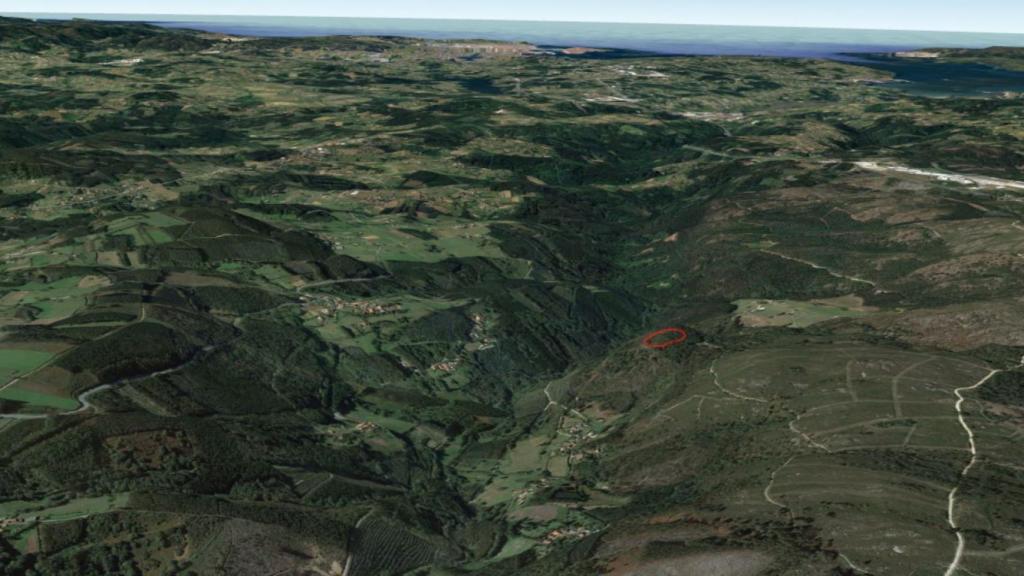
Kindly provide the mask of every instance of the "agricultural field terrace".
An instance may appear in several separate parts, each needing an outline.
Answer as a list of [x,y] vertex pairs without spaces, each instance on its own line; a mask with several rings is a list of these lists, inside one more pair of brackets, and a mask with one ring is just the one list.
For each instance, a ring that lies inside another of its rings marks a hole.
[[[935,98],[888,86],[885,71],[829,61],[540,51],[529,45],[349,37],[259,40],[122,23],[0,21],[0,575],[639,576],[1012,576],[1024,573],[1024,100],[1013,94]],[[936,51],[932,60],[1021,66],[1024,51]]]

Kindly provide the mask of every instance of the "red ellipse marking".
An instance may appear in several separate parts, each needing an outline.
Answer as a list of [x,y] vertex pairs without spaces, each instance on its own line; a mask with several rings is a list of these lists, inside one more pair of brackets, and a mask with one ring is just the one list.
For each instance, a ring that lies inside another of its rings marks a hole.
[[[664,350],[683,343],[688,339],[688,334],[683,328],[666,328],[649,334],[643,339],[643,344],[646,348],[654,350]],[[657,343],[653,342],[658,338],[670,334],[676,335],[672,339]]]

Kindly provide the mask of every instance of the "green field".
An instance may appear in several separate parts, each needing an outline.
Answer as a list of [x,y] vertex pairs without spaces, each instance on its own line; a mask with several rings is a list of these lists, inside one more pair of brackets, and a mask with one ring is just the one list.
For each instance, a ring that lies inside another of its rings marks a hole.
[[79,407],[79,403],[74,399],[46,394],[24,389],[16,385],[0,391],[0,399],[9,400],[22,403],[30,406],[59,409],[63,411],[70,411]]
[[[13,314],[18,306],[38,309],[35,319],[42,322],[59,320],[74,314],[86,304],[86,297],[96,291],[101,285],[91,284],[81,276],[72,276],[51,282],[29,282],[16,287],[9,291],[4,303],[0,308],[0,313]],[[39,265],[46,266],[48,262]]]
[[70,521],[84,519],[110,511],[124,508],[128,503],[128,494],[116,494],[109,496],[102,496],[91,498],[77,498],[61,503],[45,501],[12,501],[0,502],[0,521],[13,519],[14,523],[7,528],[7,532],[13,536],[13,546],[24,553],[33,541],[38,541],[38,529],[40,525],[65,523]]
[[6,518],[21,517],[45,523],[52,522],[61,522],[69,520],[107,512],[125,507],[128,502],[128,494],[116,494],[108,496],[75,499],[59,504],[42,501],[37,502],[11,501],[0,503],[0,515]]
[[10,349],[0,349],[0,381],[7,382],[13,379],[26,374],[34,370],[47,363],[54,355],[50,353],[30,350]]
[[19,551],[25,551],[30,541],[38,539],[37,526],[41,524],[55,524],[88,517],[124,508],[128,503],[128,494],[119,494],[108,496],[74,499],[60,504],[55,504],[44,501],[36,502],[14,501],[0,502],[0,520],[7,519],[22,520],[7,528],[9,532],[16,535],[13,544]]

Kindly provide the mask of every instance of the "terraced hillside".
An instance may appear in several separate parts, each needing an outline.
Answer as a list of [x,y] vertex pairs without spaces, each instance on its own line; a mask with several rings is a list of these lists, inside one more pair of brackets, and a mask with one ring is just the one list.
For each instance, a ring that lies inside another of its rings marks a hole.
[[[367,38],[249,39],[132,25],[0,21],[0,573],[22,575],[581,575],[1014,575],[1024,572],[1024,485],[1019,437],[1024,426],[1024,204],[1024,100],[1014,98],[923,98],[877,86],[883,73],[830,61],[732,58],[614,58],[544,54],[524,45]],[[688,340],[666,348],[646,335],[667,328],[685,328]]]

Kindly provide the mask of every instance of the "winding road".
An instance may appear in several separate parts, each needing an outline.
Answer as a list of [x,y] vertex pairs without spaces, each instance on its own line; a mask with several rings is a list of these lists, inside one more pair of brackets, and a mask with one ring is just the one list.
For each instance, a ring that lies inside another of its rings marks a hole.
[[[206,355],[231,345],[242,338],[244,334],[241,329],[241,323],[247,318],[276,311],[291,306],[297,306],[297,302],[286,302],[269,309],[256,311],[239,316],[233,320],[232,325],[239,331],[235,336],[219,343],[205,346],[196,351],[185,361],[175,366],[143,375],[127,377],[114,382],[100,385],[83,392],[76,397],[80,406],[73,410],[61,412],[42,414],[12,414],[0,413],[0,419],[17,420],[36,420],[60,416],[70,416],[83,413],[95,407],[89,402],[89,398],[101,392],[133,383],[178,372],[187,368]],[[146,320],[146,307],[143,306],[139,320],[105,334],[97,340],[105,338],[126,327]],[[20,378],[13,380],[0,388],[2,390],[17,383]],[[51,364],[57,359],[70,351],[69,349],[40,368]]]
[[123,379],[91,388],[79,394],[76,398],[80,406],[73,410],[43,414],[0,414],[0,419],[27,420],[37,420],[60,416],[70,416],[80,414],[94,408],[88,398],[107,390],[137,382],[178,372],[190,366],[206,353],[214,351],[220,347],[211,345],[200,349],[184,362],[176,366],[155,372]]
[[[948,503],[947,520],[950,527],[956,532],[957,540],[957,545],[954,557],[943,576],[954,576],[960,569],[966,546],[966,542],[963,532],[960,528],[956,518],[956,497],[963,480],[975,465],[977,461],[977,448],[974,433],[966,421],[963,410],[963,405],[966,400],[964,393],[977,390],[997,375],[1008,370],[994,369],[983,378],[971,386],[959,388],[954,391],[957,401],[955,406],[959,422],[968,436],[969,448],[971,456],[968,463],[961,472],[957,485],[952,488],[948,496]],[[1020,362],[1010,370],[1024,368],[1024,355]]]

